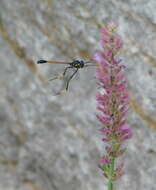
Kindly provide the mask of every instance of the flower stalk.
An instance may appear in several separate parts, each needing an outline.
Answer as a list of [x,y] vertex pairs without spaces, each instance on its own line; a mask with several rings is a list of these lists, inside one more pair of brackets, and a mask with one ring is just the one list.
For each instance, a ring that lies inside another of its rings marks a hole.
[[98,67],[96,71],[96,78],[98,82],[100,90],[96,95],[96,99],[98,103],[97,110],[101,112],[97,116],[98,120],[103,124],[100,130],[103,137],[101,140],[107,144],[105,151],[105,153],[100,160],[99,168],[102,170],[103,174],[108,180],[108,190],[113,190],[113,182],[117,179],[123,175],[123,163],[117,164],[117,158],[123,154],[126,150],[123,146],[124,142],[132,137],[132,132],[131,128],[126,119],[126,114],[128,110],[129,104],[129,95],[127,89],[127,83],[125,78],[125,74],[123,73],[125,66],[121,64],[121,59],[118,58],[118,54],[122,47],[122,41],[121,37],[116,34],[117,25],[111,23],[105,28],[101,30],[101,45],[104,50],[97,52],[94,56],[94,60],[98,63]]

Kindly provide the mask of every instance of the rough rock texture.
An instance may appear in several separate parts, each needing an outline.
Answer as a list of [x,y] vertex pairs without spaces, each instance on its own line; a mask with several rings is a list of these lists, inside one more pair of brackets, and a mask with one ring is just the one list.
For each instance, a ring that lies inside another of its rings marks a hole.
[[97,167],[98,160],[103,149],[98,130],[99,124],[95,117],[96,109],[95,94],[97,90],[97,85],[94,79],[94,68],[85,69],[81,71],[79,79],[72,81],[69,92],[60,96],[53,96],[53,89],[60,85],[60,81],[55,83],[47,84],[46,79],[61,71],[64,66],[38,65],[34,63],[41,58],[69,61],[76,58],[88,60],[91,56],[99,47],[99,29],[105,24],[110,21],[114,21],[118,22],[120,27],[119,32],[124,38],[125,44],[122,54],[123,59],[127,67],[127,73],[130,89],[132,96],[132,110],[129,115],[129,119],[134,129],[134,138],[128,144],[128,150],[124,158],[126,165],[126,173],[122,179],[116,184],[120,190],[156,190],[156,139],[156,55],[156,0],[136,0],[89,0],[33,0],[0,0],[0,190],[98,190],[102,190],[106,189],[105,182],[100,171]]

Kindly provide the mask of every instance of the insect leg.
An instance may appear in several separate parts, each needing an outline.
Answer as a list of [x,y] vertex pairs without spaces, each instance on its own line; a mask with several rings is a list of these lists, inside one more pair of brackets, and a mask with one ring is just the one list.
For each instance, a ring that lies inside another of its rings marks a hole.
[[59,74],[54,77],[49,79],[49,81],[56,80],[54,79],[59,79],[64,77],[66,73],[69,68],[73,68],[70,66],[69,66],[65,68],[63,73],[61,74]]
[[47,80],[49,81],[53,81],[51,80],[59,79],[63,77],[62,74],[59,74],[54,77]]
[[64,71],[62,75],[65,76],[66,73],[69,68],[72,68],[72,66],[69,66],[65,68]]
[[71,75],[67,82],[66,88],[66,92],[68,89],[70,80],[74,77],[74,75],[78,72],[79,68],[77,68],[75,72]]

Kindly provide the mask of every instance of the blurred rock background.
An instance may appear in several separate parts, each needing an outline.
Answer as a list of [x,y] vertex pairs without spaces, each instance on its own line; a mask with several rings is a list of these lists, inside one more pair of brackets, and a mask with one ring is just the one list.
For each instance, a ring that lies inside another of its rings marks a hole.
[[125,155],[124,159],[126,164],[126,174],[117,183],[117,189],[124,190],[155,190],[156,188],[156,116],[156,47],[156,0],[89,0],[13,0],[0,0],[0,190],[102,190],[106,189],[105,182],[101,173],[97,167],[98,160],[103,149],[98,130],[100,126],[95,117],[96,109],[95,95],[97,91],[97,85],[94,79],[95,71],[94,67],[81,70],[78,80],[73,80],[70,85],[69,93],[59,96],[53,96],[53,89],[59,87],[60,81],[53,83],[47,84],[46,80],[50,77],[62,71],[65,66],[40,65],[36,65],[37,59],[51,59],[61,61],[70,61],[77,58],[85,60],[89,60],[94,52],[99,48],[99,29],[109,22],[114,21],[119,24],[119,33],[124,39],[124,48],[121,55],[127,68],[127,76],[132,97],[131,104],[131,111],[129,115],[129,121],[133,127],[134,135],[133,139],[128,142],[128,150]]

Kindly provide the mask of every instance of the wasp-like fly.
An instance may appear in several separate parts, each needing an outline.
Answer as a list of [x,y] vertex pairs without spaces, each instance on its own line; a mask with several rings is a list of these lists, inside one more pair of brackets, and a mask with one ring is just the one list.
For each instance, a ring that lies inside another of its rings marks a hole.
[[86,62],[82,60],[78,61],[80,60],[75,60],[71,62],[66,62],[50,61],[44,60],[40,60],[36,62],[39,64],[63,64],[67,65],[64,69],[63,73],[56,76],[48,80],[51,81],[57,79],[64,78],[68,70],[75,68],[73,69],[75,69],[69,77],[66,83],[66,86],[64,90],[58,93],[59,94],[68,90],[69,86],[69,84],[72,78],[75,76],[79,69],[80,69],[91,66],[97,66],[94,64],[88,64],[93,62],[92,61],[88,61]]

